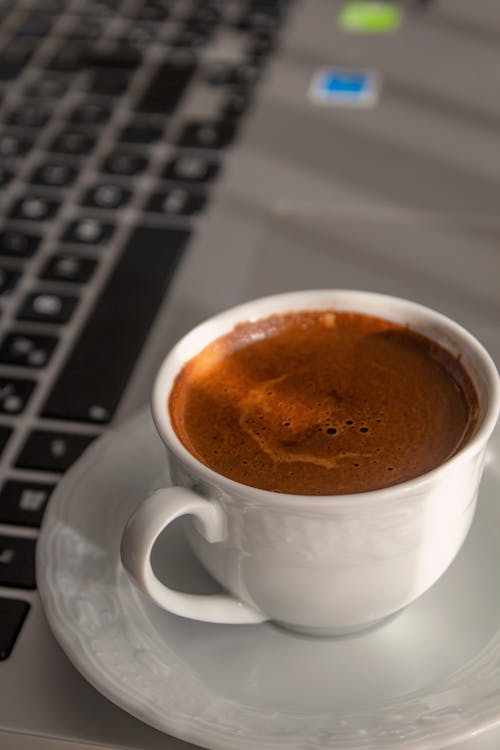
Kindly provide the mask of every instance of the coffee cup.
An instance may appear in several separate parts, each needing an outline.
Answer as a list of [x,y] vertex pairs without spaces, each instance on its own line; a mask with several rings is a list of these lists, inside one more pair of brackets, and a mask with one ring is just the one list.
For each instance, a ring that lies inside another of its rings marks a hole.
[[[124,529],[121,547],[122,562],[135,583],[161,607],[177,615],[202,621],[230,624],[251,624],[268,620],[292,630],[311,635],[333,636],[353,633],[378,624],[416,600],[447,570],[463,543],[473,519],[488,440],[497,421],[500,405],[499,379],[494,363],[480,343],[464,328],[438,312],[408,300],[378,294],[346,290],[314,290],[277,295],[246,303],[208,319],[181,339],[165,358],[153,386],[152,414],[159,435],[166,447],[171,484],[142,501]],[[234,330],[235,326],[297,311],[348,311],[396,323],[440,346],[465,369],[477,396],[477,414],[472,432],[454,454],[435,467],[408,480],[375,489],[337,494],[302,494],[264,489],[233,479],[211,468],[185,446],[174,429],[168,402],[181,369],[210,344]],[[200,562],[225,589],[225,594],[199,595],[172,590],[156,576],[151,564],[151,550],[163,530],[180,516],[186,516],[186,537]]]

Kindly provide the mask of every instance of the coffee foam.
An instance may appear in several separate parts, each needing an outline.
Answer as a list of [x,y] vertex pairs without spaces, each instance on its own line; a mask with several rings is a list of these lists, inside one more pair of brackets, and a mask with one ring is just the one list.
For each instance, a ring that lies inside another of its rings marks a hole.
[[459,362],[435,344],[397,324],[353,313],[305,312],[277,316],[236,327],[234,331],[210,345],[186,366],[174,385],[169,408],[178,437],[195,456],[219,472],[238,481],[266,489],[303,494],[329,494],[364,491],[390,485],[424,473],[453,455],[472,430],[477,408],[473,387]]

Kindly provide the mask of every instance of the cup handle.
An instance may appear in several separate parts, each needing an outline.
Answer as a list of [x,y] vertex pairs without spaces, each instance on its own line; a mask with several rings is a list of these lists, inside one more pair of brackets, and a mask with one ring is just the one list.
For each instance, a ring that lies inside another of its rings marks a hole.
[[199,530],[210,543],[222,542],[226,533],[226,521],[224,511],[217,502],[205,499],[189,489],[180,487],[169,487],[157,491],[143,502],[129,520],[124,530],[121,542],[121,557],[124,567],[141,589],[163,608],[177,615],[207,622],[233,624],[246,624],[262,622],[268,619],[264,614],[230,595],[197,595],[175,591],[164,584],[156,577],[151,565],[151,551],[156,540],[162,531],[178,517],[188,514],[195,516],[199,523]]

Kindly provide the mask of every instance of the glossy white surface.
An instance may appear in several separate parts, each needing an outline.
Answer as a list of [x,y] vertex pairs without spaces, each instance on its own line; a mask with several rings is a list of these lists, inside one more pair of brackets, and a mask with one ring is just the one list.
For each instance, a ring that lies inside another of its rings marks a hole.
[[[129,712],[163,731],[215,750],[246,749],[377,750],[441,749],[471,738],[474,733],[500,722],[500,598],[498,594],[498,570],[500,566],[500,512],[497,501],[500,482],[500,431],[491,440],[475,521],[460,554],[440,581],[414,604],[381,627],[361,635],[339,639],[311,639],[291,634],[267,623],[250,626],[220,626],[182,619],[162,611],[134,588],[119,565],[119,541],[126,518],[145,493],[163,484],[164,450],[146,413],[97,442],[61,483],[51,503],[38,546],[38,574],[40,591],[53,632],[74,664],[100,692]],[[155,569],[173,571],[168,584],[197,593],[210,593],[215,587],[191,555],[178,526],[172,526],[168,537],[160,538],[152,559]],[[150,476],[158,476],[152,487]]]
[[[293,630],[312,635],[346,635],[372,626],[414,601],[440,577],[458,552],[473,519],[486,444],[498,416],[500,397],[498,374],[490,357],[477,340],[455,322],[428,307],[392,296],[348,290],[312,290],[270,296],[240,305],[211,318],[192,330],[167,354],[155,382],[152,399],[153,419],[167,448],[173,485],[162,494],[147,499],[129,521],[122,542],[122,561],[136,582],[156,603],[175,614],[211,622],[228,623],[252,623],[269,619]],[[389,319],[429,336],[462,360],[476,387],[480,406],[477,429],[464,448],[435,470],[409,481],[380,490],[341,496],[308,496],[270,492],[232,481],[205,466],[186,450],[174,432],[167,406],[172,386],[181,366],[218,337],[232,330],[237,324],[291,311],[324,310],[354,311]],[[152,572],[149,560],[153,543],[167,525],[183,513],[196,517],[188,530],[190,543],[207,570],[236,598],[200,599],[169,590]]]

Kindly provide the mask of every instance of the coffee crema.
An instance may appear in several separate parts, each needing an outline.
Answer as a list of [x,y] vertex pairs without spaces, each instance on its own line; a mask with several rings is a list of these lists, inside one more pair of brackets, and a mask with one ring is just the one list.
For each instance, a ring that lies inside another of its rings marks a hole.
[[232,331],[211,343],[184,366],[176,379],[168,403],[170,417],[177,436],[190,453],[213,470],[240,483],[275,492],[311,495],[330,495],[362,492],[387,487],[422,475],[452,457],[471,436],[477,423],[478,401],[473,384],[459,360],[433,341],[396,323],[354,312],[331,311],[292,312],[238,325]]

